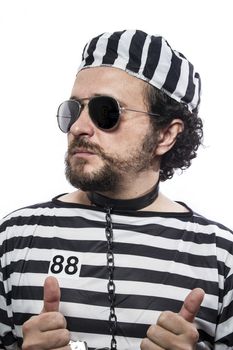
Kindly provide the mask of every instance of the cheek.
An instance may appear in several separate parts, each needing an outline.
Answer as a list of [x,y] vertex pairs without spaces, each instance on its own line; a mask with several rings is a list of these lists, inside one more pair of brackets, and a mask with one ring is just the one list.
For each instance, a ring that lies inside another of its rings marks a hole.
[[123,148],[127,150],[134,149],[140,147],[148,136],[151,135],[151,128],[149,128],[148,121],[148,117],[144,118],[140,116],[137,118],[131,119],[128,123],[126,122],[121,124],[119,129],[118,146],[119,148]]
[[131,134],[124,134],[122,133],[118,135],[114,135],[114,137],[108,137],[102,145],[101,145],[106,153],[112,154],[123,155],[129,153],[132,148],[135,148],[135,142],[133,139]]
[[138,137],[142,134],[142,136],[148,133],[151,128],[150,117],[147,115],[134,112],[127,112],[126,114],[122,115],[118,129],[121,133],[129,136],[134,135]]
[[68,146],[73,142],[74,138],[74,136],[69,132],[67,135],[67,142]]

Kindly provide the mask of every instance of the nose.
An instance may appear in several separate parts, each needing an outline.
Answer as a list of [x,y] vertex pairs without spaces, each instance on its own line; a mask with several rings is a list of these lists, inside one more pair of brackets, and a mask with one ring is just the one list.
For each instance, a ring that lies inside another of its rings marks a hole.
[[81,135],[92,136],[94,133],[94,126],[89,116],[87,104],[84,108],[83,107],[79,116],[75,122],[72,125],[70,129],[69,133],[76,137],[80,136]]

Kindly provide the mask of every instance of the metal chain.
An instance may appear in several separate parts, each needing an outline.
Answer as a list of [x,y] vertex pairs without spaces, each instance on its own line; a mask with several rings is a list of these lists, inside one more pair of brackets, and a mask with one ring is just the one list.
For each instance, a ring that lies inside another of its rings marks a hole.
[[109,278],[107,286],[108,293],[108,297],[110,304],[110,308],[109,321],[110,327],[109,329],[112,336],[111,343],[111,350],[117,350],[117,342],[115,337],[117,329],[117,317],[115,313],[115,301],[116,297],[115,294],[114,271],[115,266],[114,264],[113,241],[113,231],[112,227],[111,208],[106,208],[106,226],[105,230],[107,241],[107,255],[106,253],[107,261],[107,266],[109,274]]

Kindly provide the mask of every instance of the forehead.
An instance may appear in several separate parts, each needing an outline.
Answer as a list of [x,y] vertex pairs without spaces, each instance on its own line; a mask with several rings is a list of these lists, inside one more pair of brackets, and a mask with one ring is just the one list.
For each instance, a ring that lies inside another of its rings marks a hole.
[[72,96],[76,96],[78,98],[86,97],[90,97],[96,94],[110,95],[120,99],[124,101],[131,102],[136,100],[139,104],[144,102],[144,90],[147,83],[131,75],[120,69],[111,67],[96,67],[94,68],[87,68],[82,70],[77,74],[75,82],[72,91]]

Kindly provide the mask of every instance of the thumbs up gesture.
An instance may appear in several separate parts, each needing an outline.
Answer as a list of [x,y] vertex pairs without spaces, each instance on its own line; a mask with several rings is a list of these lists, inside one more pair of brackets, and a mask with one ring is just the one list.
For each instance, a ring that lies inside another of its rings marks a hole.
[[204,296],[204,290],[197,288],[192,290],[185,299],[181,309],[179,313],[175,313],[168,311],[162,312],[158,319],[157,324],[150,326],[147,332],[147,337],[141,341],[141,350],[152,350],[175,349],[182,349],[191,350],[195,349],[198,341],[199,335],[197,330],[193,323],[193,322],[203,300]]
[[23,328],[23,339],[22,350],[31,350],[57,349],[67,350],[71,348],[68,345],[70,338],[68,330],[66,328],[66,321],[63,315],[59,312],[60,294],[60,288],[57,280],[53,277],[47,277],[44,284],[44,301],[43,308],[40,314],[32,317],[24,323]]

